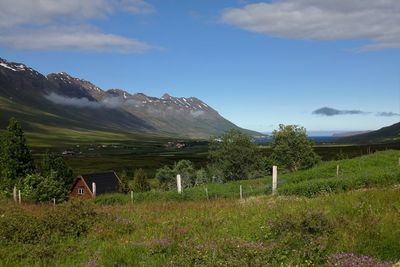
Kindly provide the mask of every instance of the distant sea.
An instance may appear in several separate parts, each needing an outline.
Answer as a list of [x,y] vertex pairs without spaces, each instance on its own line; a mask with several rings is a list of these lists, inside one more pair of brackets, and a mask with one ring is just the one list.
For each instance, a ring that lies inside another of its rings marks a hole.
[[[338,137],[330,136],[308,136],[308,138],[314,142],[316,144],[333,144],[337,138]],[[262,145],[263,144],[267,144],[271,142],[272,140],[271,136],[265,136],[261,137],[253,137],[253,141],[254,143]]]
[[308,138],[315,142],[317,144],[331,143],[335,143],[335,141],[337,138],[338,137],[330,136],[308,136]]

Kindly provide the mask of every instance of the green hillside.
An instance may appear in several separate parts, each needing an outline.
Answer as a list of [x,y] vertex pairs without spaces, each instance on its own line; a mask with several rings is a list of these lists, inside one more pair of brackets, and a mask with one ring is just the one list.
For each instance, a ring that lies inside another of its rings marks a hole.
[[375,143],[379,143],[396,142],[396,141],[400,142],[400,122],[390,126],[384,127],[378,130],[362,134],[345,137],[340,138],[339,137],[337,141],[341,143],[353,143],[360,144]]
[[[365,188],[388,186],[396,184],[400,184],[400,167],[399,163],[400,151],[384,151],[356,158],[345,160],[323,162],[311,169],[278,175],[278,191],[280,195],[289,195],[313,197],[323,194],[335,192],[336,193]],[[181,195],[175,192],[171,192],[155,191],[135,194],[134,198],[134,202],[168,200],[178,200],[182,201],[191,200],[201,200],[208,199],[204,189],[207,188],[209,199],[228,198],[238,198],[240,184],[242,187],[244,197],[256,196],[268,194],[271,194],[271,176],[257,179],[236,181],[223,184],[210,184],[185,190]],[[107,204],[118,203],[128,203],[131,201],[129,195],[117,195],[100,196],[95,200],[99,203]],[[336,171],[339,164],[339,176],[336,176]]]

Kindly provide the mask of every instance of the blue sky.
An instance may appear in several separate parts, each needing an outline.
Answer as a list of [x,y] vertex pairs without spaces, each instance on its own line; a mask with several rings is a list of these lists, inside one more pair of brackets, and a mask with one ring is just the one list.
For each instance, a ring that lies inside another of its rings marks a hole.
[[[117,88],[159,97],[166,92],[175,96],[196,96],[212,106],[228,119],[242,127],[260,131],[272,131],[279,123],[301,125],[310,130],[364,130],[375,129],[398,122],[400,110],[400,1],[346,0],[283,0],[270,1],[180,0],[98,0],[88,1],[72,0],[44,0],[37,4],[30,0],[11,1],[5,0],[0,3],[0,57],[13,61],[23,62],[43,73],[66,71],[74,76],[91,81],[103,89]],[[325,112],[324,106],[335,112]]]

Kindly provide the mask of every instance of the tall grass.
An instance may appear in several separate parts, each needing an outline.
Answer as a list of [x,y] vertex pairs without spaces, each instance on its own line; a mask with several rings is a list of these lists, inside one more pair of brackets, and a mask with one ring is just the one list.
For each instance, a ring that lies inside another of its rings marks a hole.
[[[160,201],[144,202],[131,205],[95,205],[96,215],[86,233],[78,236],[72,231],[58,236],[58,230],[48,232],[51,241],[37,242],[33,245],[23,244],[21,240],[33,240],[30,235],[36,232],[36,223],[28,223],[43,218],[41,214],[51,213],[53,208],[49,206],[36,206],[35,210],[23,208],[15,218],[12,212],[3,213],[5,208],[12,210],[12,206],[4,207],[0,212],[4,222],[16,219],[22,223],[16,242],[9,234],[6,241],[0,238],[0,266],[7,266],[256,266],[325,266],[331,257],[343,253],[352,253],[358,256],[365,255],[381,261],[398,261],[400,253],[400,187],[387,188],[381,189],[372,189],[320,196],[313,198],[281,196],[277,197],[265,196],[247,198],[243,201],[227,199],[188,201],[181,202],[173,201],[166,202]],[[54,229],[62,229],[62,219],[54,220]],[[20,220],[22,215],[27,220]]]

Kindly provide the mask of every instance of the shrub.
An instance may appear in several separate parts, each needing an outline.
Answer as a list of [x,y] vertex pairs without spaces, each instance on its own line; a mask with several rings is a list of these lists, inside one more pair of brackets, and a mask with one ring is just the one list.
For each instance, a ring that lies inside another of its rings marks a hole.
[[0,210],[0,243],[11,244],[19,243],[22,244],[36,244],[41,243],[45,244],[51,242],[56,236],[61,238],[78,237],[87,233],[91,224],[93,223],[96,217],[93,207],[86,203],[80,201],[78,202],[68,203],[57,206],[54,210],[48,211],[41,215],[35,216],[20,208],[12,208]]
[[68,199],[68,189],[65,184],[52,176],[48,177],[44,177],[37,174],[32,174],[34,175],[29,175],[22,180],[22,191],[25,196],[32,201],[41,202],[51,201],[54,197],[58,203],[64,201]]
[[150,191],[150,184],[148,183],[146,174],[143,169],[139,169],[135,171],[132,186],[132,190],[135,192],[141,192]]

